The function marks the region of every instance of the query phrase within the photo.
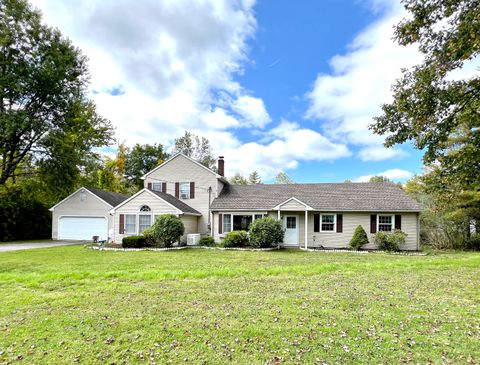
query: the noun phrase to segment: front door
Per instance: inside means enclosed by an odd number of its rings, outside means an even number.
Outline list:
[[[284,216],[284,226],[285,230],[284,245],[287,246],[297,246],[299,243],[299,233],[298,220],[298,216],[292,215],[287,215],[289,216]]]

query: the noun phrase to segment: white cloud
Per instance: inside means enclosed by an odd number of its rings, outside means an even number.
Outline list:
[[[371,0],[372,7],[377,12],[383,12],[383,16],[356,36],[345,55],[335,55],[329,62],[332,70],[330,74],[319,74],[316,79],[313,88],[307,95],[310,103],[306,116],[310,118],[323,120],[323,127],[327,137],[360,147],[359,157],[363,160],[379,160],[403,156],[404,152],[399,148],[394,150],[384,149],[382,145],[384,138],[374,134],[367,127],[373,122],[372,118],[380,113],[381,104],[391,101],[391,92],[390,88],[394,81],[401,76],[401,68],[411,66],[421,61],[421,57],[418,51],[413,47],[401,47],[392,40],[393,32],[393,27],[405,14],[403,8],[398,1],[390,0]]]
[[[253,37],[256,29],[252,0],[221,1],[209,0],[186,0],[164,1],[144,0],[136,2],[128,0],[81,0],[73,2],[59,2],[55,0],[34,0],[33,4],[42,10],[46,22],[58,28],[74,42],[89,59],[92,96],[101,114],[111,120],[116,127],[118,140],[125,140],[127,144],[160,142],[167,145],[171,144],[174,137],[183,134],[183,129],[220,130],[253,126],[263,127],[270,122],[270,118],[262,100],[252,96],[234,80],[235,75],[242,72],[243,63],[247,62],[247,41]],[[107,91],[121,87],[122,95],[112,95]]]
[[[374,174],[367,175],[361,176],[353,180],[356,182],[368,182],[372,176],[383,176],[388,178],[394,181],[405,181],[411,178],[414,174],[409,171],[401,169],[396,168],[394,169],[389,169],[385,171]]]
[[[404,157],[409,154],[403,150],[399,148],[385,148],[382,146],[377,145],[373,145],[373,146],[362,148],[360,152],[359,151],[359,156],[362,161],[382,161],[391,159],[396,158],[400,158]]]
[[[239,115],[243,117],[247,124],[258,127],[262,128],[266,126],[271,120],[271,119],[265,107],[264,103],[262,99],[256,98],[246,95],[240,97],[233,103],[233,108]]]
[[[268,132],[269,141],[263,144],[255,142],[243,144],[234,138],[224,135],[223,149],[226,160],[226,172],[229,177],[237,172],[246,175],[256,170],[265,181],[272,178],[281,170],[296,168],[300,161],[332,161],[344,157],[349,157],[351,153],[346,145],[333,143],[321,134],[310,129],[301,128],[297,123],[282,121],[277,127]],[[217,143],[215,135],[212,139]]]

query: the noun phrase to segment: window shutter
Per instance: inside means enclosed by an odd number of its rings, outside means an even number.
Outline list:
[[[175,185],[175,197],[178,198],[179,198],[179,190],[180,192],[179,182],[176,182]]]
[[[195,197],[195,182],[190,182],[190,199],[194,199]]]
[[[337,233],[342,233],[343,231],[343,215],[341,214],[337,214],[336,217],[337,217],[336,230]]]
[[[370,218],[370,233],[376,233],[376,226],[377,216],[375,215],[371,215]]]
[[[124,220],[124,214],[120,214],[119,219],[119,234],[124,234],[125,230],[124,225],[125,227]]]
[[[223,233],[223,215],[221,214],[219,214],[219,218],[218,221],[219,225],[218,229],[218,233],[221,234]]]
[[[147,185],[148,189],[151,190],[152,190],[152,183],[149,182]]]
[[[164,182],[162,184],[162,192],[167,193],[167,184],[168,183]]]
[[[401,215],[395,215],[395,229],[401,230]]]
[[[320,214],[314,214],[314,232],[320,232]]]

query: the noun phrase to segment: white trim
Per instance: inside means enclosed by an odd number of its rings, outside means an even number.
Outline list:
[[[391,230],[389,231],[380,231],[383,232],[394,232],[395,228],[395,215],[389,214],[377,214],[377,221],[376,232],[380,232],[379,227],[379,217],[382,216],[390,216],[391,218]]]
[[[307,204],[294,197],[292,197],[288,199],[274,207],[273,210],[281,210],[281,206],[292,200],[293,200],[302,205],[304,205],[307,210],[312,210],[314,209]]]
[[[308,211],[306,208],[305,213],[305,218],[304,227],[305,231],[304,244],[306,250],[308,246],[308,244],[307,246],[308,238]]]
[[[79,189],[72,193],[62,200],[49,209],[49,211],[53,211],[56,207],[72,197],[74,195],[83,190],[85,190],[96,198],[109,206],[113,208],[113,206],[102,199],[92,192],[87,188],[83,187],[79,188]]]
[[[173,160],[179,156],[182,156],[213,174],[218,178],[224,178],[224,177],[216,173],[207,167],[203,165],[197,161],[181,153],[178,153],[173,156],[158,166],[141,177],[141,179],[145,180],[147,176],[151,174],[157,170]]]
[[[337,214],[329,214],[331,213],[325,214],[321,213],[320,216],[320,232],[336,233],[337,221]],[[329,215],[329,216],[333,215],[334,217],[334,223],[333,221],[334,226],[333,230],[323,230],[322,227],[322,216],[324,215]]]
[[[111,210],[110,209],[110,213],[115,214],[116,210],[117,210],[122,206],[129,202],[144,192],[147,192],[158,199],[165,203],[171,207],[175,210],[175,214],[180,214],[185,213],[179,209],[163,199],[159,196],[153,192],[146,188],[144,188],[132,196],[128,199],[118,205]]]
[[[310,208],[309,211],[313,211],[332,212],[344,213],[348,212],[349,213],[353,212],[358,213],[375,213],[382,212],[378,210],[360,210],[338,209],[323,209],[325,208],[318,209]],[[252,209],[242,208],[235,209],[231,208],[209,208],[212,212],[235,211],[277,211],[277,206],[273,208],[265,208],[261,209],[257,208],[250,208]],[[420,213],[420,210],[396,210],[392,209],[387,211],[382,211],[388,213]]]

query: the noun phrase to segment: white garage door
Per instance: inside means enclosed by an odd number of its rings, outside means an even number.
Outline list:
[[[59,233],[58,235],[59,239],[84,240],[91,241],[93,236],[99,236],[100,240],[107,240],[108,230],[107,219],[104,217],[60,217],[59,222]]]

